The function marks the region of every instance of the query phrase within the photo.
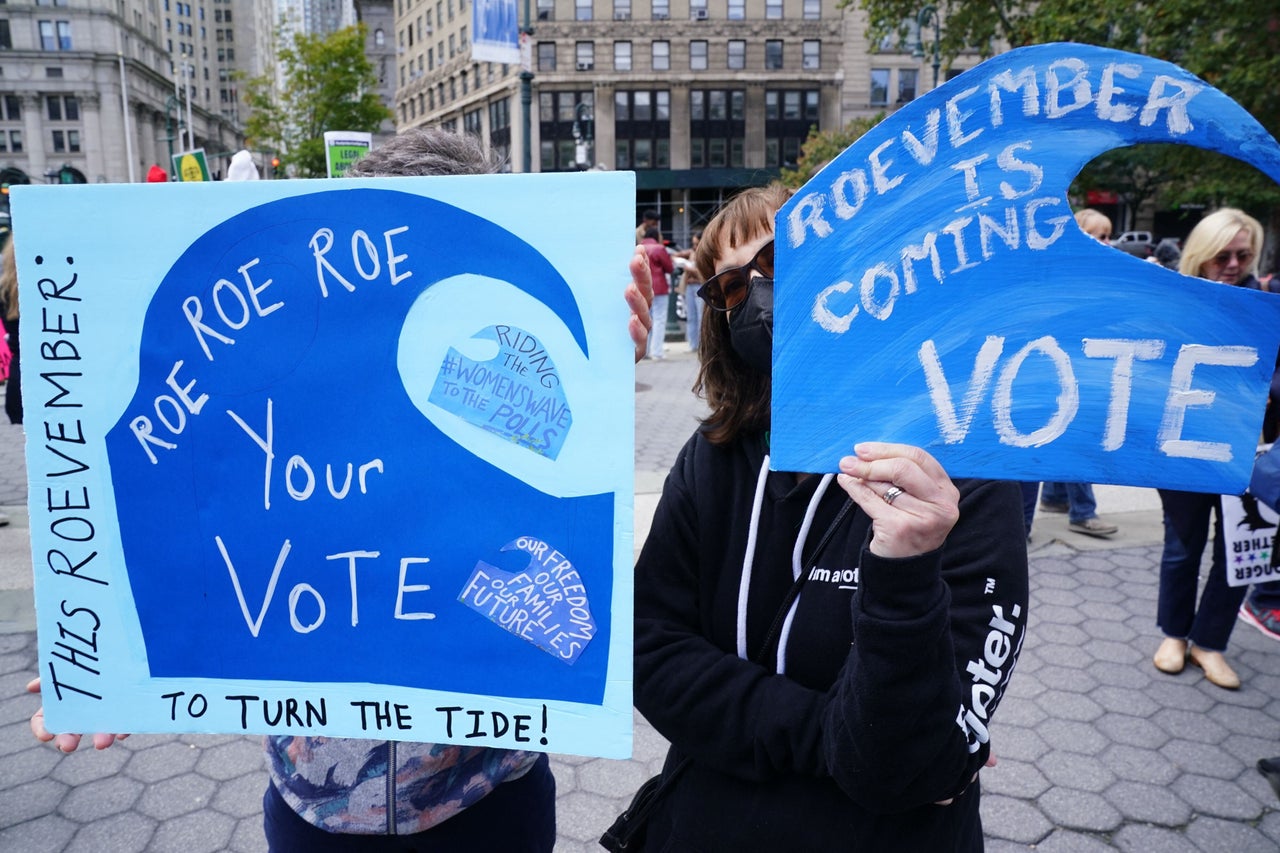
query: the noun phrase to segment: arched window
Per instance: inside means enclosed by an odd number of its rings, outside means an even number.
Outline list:
[[[383,29],[380,28],[376,29],[374,34],[375,46],[379,47],[383,47],[385,42],[385,34]]]

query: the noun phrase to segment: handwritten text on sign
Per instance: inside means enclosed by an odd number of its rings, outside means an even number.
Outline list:
[[[613,644],[614,579],[629,566],[631,549],[614,520],[631,495],[629,434],[630,352],[623,334],[589,341],[587,328],[625,327],[625,305],[577,291],[541,250],[473,211],[512,202],[509,179],[464,179],[467,210],[395,182],[325,182],[323,190],[243,184],[200,188],[220,215],[192,234],[173,211],[190,208],[189,186],[141,196],[127,186],[84,198],[28,193],[24,220],[32,224],[21,272],[30,355],[29,402],[31,480],[49,499],[33,508],[33,546],[42,560],[36,589],[50,724],[63,730],[260,731],[355,736],[374,731],[421,740],[627,754],[630,697],[607,687],[629,681],[629,651]],[[80,248],[75,234],[95,232],[76,217],[107,222],[103,206],[155,227],[113,234],[112,246],[128,245],[129,233],[165,232],[181,255],[155,260],[140,248],[148,274],[117,275],[96,241]],[[534,642],[501,616],[481,620],[460,597],[479,564],[491,568],[490,578],[550,575],[521,605],[544,632]],[[591,269],[628,253],[630,176],[615,176],[568,192],[605,224]],[[502,380],[460,395],[464,408],[432,405],[427,394],[473,371],[499,367],[475,358],[478,344],[509,350]],[[626,457],[617,466],[599,453],[602,434]],[[48,251],[49,234],[79,251]],[[452,183],[416,181],[424,191]],[[536,430],[508,418],[538,419]],[[441,251],[441,232],[456,244]]]
[[[1078,231],[1065,193],[1085,162],[1114,147],[1145,142],[1179,142],[1236,154],[1274,177],[1280,177],[1280,148],[1246,112],[1208,85],[1169,64],[1130,54],[1072,44],[1029,47],[990,60],[894,114],[821,171],[779,213],[772,464],[782,469],[830,471],[857,440],[878,439],[920,444],[935,454],[952,475],[1118,482],[1237,492],[1247,478],[1280,333],[1280,299],[1184,277],[1108,248]]]

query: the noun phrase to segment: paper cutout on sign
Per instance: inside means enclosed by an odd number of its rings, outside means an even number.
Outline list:
[[[567,556],[548,543],[526,535],[502,547],[502,551],[518,551],[530,555],[528,565],[519,571],[507,571],[483,561],[477,562],[475,570],[457,599],[516,637],[520,637],[567,664],[574,664],[598,632],[583,579]]]
[[[926,447],[952,475],[1159,485],[1224,493],[1244,490],[1280,337],[1280,297],[1182,276],[1102,245],[1076,228],[1065,192],[1084,164],[1110,149],[1139,143],[1176,142],[1231,154],[1280,180],[1280,147],[1250,115],[1217,90],[1171,64],[1136,55],[1072,43],[1016,49],[983,63],[891,115],[818,173],[778,214],[771,464],[782,470],[833,472],[858,440],[898,441]]]
[[[483,351],[473,359],[456,348],[450,348],[429,397],[430,402],[481,428],[498,435],[522,447],[552,459],[557,458],[571,427],[572,416],[555,363],[545,347],[535,336],[513,325],[492,326],[473,336],[478,342],[492,342],[496,347],[475,347]]]

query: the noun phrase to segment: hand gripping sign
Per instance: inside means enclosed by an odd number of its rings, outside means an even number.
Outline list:
[[[245,183],[200,187],[88,187],[84,193],[30,191],[15,194],[27,373],[28,458],[46,712],[51,728],[66,731],[243,731],[410,739],[621,756],[629,753],[632,367],[622,291],[599,283],[625,274],[634,186],[630,174]],[[548,200],[568,215],[546,218]]]
[[[1280,337],[1280,297],[1182,276],[1107,247],[1077,228],[1065,193],[1086,162],[1109,150],[1133,144],[1177,142],[1233,155],[1280,181],[1280,147],[1250,115],[1221,93],[1174,65],[1137,55],[1074,44],[1049,44],[1011,51],[968,71],[892,115],[826,166],[777,215],[772,464],[782,470],[832,471],[857,440],[889,440],[924,446],[955,476],[1086,481],[1239,493],[1247,482]]]

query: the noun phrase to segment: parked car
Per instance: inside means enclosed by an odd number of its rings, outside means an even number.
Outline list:
[[[1152,255],[1155,247],[1155,242],[1151,233],[1146,231],[1125,231],[1116,238],[1112,239],[1110,244],[1120,250],[1144,259]]]

